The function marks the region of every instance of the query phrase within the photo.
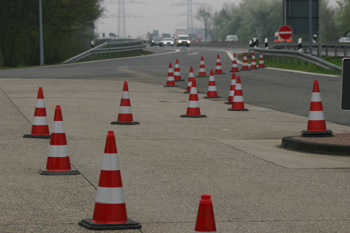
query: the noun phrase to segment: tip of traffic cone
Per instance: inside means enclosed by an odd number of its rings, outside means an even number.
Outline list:
[[[220,57],[218,53],[217,56],[218,60]]]
[[[190,72],[193,72],[193,67],[191,65],[190,70]]]
[[[244,56],[246,56],[246,52],[245,51]]]
[[[169,64],[169,68],[172,68],[172,64],[170,62]]]
[[[234,53],[234,57],[236,57],[236,53]]]
[[[117,150],[115,138],[114,131],[110,131],[112,130],[108,131],[106,142],[105,149],[104,153],[111,153],[109,154],[113,153],[113,154],[117,153]]]
[[[202,55],[201,58],[202,62],[204,59]]]
[[[235,79],[236,77],[234,71],[232,74],[232,79]]]
[[[191,88],[192,87],[196,87],[196,79],[194,77],[191,82],[192,82]]]
[[[179,63],[177,58],[176,60],[176,64],[178,64]]]
[[[254,50],[252,53],[253,57],[255,54]]]
[[[260,54],[262,54],[262,51],[260,51]]]
[[[123,91],[130,91],[128,89],[128,85],[127,81],[124,81]]]
[[[241,82],[240,77],[240,75],[238,75],[236,79],[238,84],[239,83]]]
[[[38,99],[44,99],[43,91],[42,87],[39,87],[37,98]]]
[[[63,121],[62,113],[60,105],[56,105],[54,119],[54,121]]]
[[[314,80],[313,92],[320,92],[319,85],[318,84],[318,80]]]
[[[213,76],[214,75],[213,70],[212,68],[210,71],[210,76]]]

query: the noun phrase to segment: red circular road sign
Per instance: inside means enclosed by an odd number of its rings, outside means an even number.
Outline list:
[[[293,31],[291,27],[287,25],[282,26],[279,30],[279,35],[281,38],[286,40],[287,39],[291,38],[293,34]]]

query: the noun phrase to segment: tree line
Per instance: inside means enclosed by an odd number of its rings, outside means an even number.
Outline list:
[[[102,15],[103,9],[101,6],[101,0],[42,0],[42,14],[43,30],[44,52],[45,64],[52,64],[59,63],[87,49],[90,45],[90,41],[94,36],[94,21]],[[0,67],[10,67],[40,65],[39,24],[39,0],[0,0]]]
[[[269,37],[269,41],[273,40],[274,34],[283,24],[282,0],[243,0],[238,5],[225,3],[220,11],[212,12],[212,7],[207,5],[203,5],[199,7],[196,13],[195,18],[203,22],[206,33],[206,37],[210,35],[212,40],[224,40],[227,35],[239,35],[239,40],[248,41],[255,37],[263,39]],[[340,37],[345,36],[350,32],[350,0],[337,0],[337,6],[331,6],[328,0],[321,0],[320,8],[321,20],[321,34],[323,42],[337,42]],[[308,40],[308,35],[302,36]]]

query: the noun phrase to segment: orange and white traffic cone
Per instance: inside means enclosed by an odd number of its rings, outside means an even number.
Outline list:
[[[238,75],[233,99],[232,106],[230,109],[227,110],[232,111],[248,111],[248,109],[245,109],[243,97],[241,82],[240,76]]]
[[[202,194],[201,197],[201,201],[200,199],[199,205],[196,223],[195,229],[195,233],[199,233],[206,232],[216,233],[216,227],[212,202],[211,197],[211,195],[207,194]]]
[[[75,169],[71,167],[70,161],[67,144],[66,136],[63,121],[62,113],[60,105],[57,105],[55,111],[53,126],[51,137],[46,167],[45,169],[41,169],[37,172],[42,175],[76,175],[81,173]]]
[[[231,72],[239,72],[238,66],[237,63],[236,53],[234,53],[232,65],[230,73]]]
[[[318,81],[316,79],[314,82],[313,88],[313,92],[312,94],[310,107],[309,118],[308,122],[307,129],[302,131],[302,136],[316,137],[327,136],[332,136],[332,132],[331,130],[327,130],[324,116],[323,109]]]
[[[249,68],[254,69],[258,69],[256,62],[255,52],[252,52],[252,54],[251,67]]]
[[[200,64],[199,73],[197,77],[208,77],[206,73],[205,65],[203,56],[201,56],[201,60]]]
[[[42,87],[39,87],[37,98],[36,107],[35,109],[33,122],[32,127],[31,134],[26,134],[22,137],[24,138],[50,138],[51,136],[49,130],[48,122],[47,117],[44,99],[43,91]]]
[[[263,55],[262,51],[260,51],[259,64],[259,68],[264,68],[265,67]]]
[[[170,63],[169,62],[169,66],[168,73],[167,82],[165,86],[163,87],[177,87],[177,85],[175,85],[175,81],[173,72],[172,68],[172,64]]]
[[[217,95],[217,90],[214,76],[213,71],[211,68],[210,73],[209,81],[208,85],[207,96],[203,97],[206,98],[219,98],[221,97]]]
[[[190,70],[188,81],[187,90],[183,93],[190,93],[192,84],[192,80],[194,79],[194,75],[192,66],[191,65]]]
[[[248,65],[247,56],[245,52],[244,54],[243,62],[242,69],[240,70],[244,71],[242,70],[246,71],[250,70],[249,66]]]
[[[180,67],[179,64],[178,59],[176,59],[175,67],[174,72],[174,80],[177,81],[184,81],[181,77]]]
[[[228,100],[229,101],[225,102],[225,104],[229,104],[233,105],[232,104],[235,92],[236,82],[236,80],[235,73],[232,73],[232,76],[230,88]]]
[[[218,53],[216,63],[215,74],[226,74],[222,72],[222,68],[219,54]]]
[[[190,92],[188,106],[186,115],[181,115],[181,117],[190,117],[197,118],[206,117],[205,115],[201,115],[198,98],[197,88],[196,85],[196,81],[194,77],[192,80],[192,84]]]
[[[143,227],[138,222],[128,219],[127,214],[122,182],[121,174],[119,166],[117,149],[115,139],[114,131],[108,131],[102,164],[94,209],[93,218],[84,219],[79,222],[79,225],[91,230],[111,230],[134,229],[139,229]]]
[[[124,83],[120,105],[118,117],[117,121],[110,122],[112,123],[110,124],[126,125],[131,125],[140,124],[139,122],[133,121],[133,117],[131,109],[131,105],[129,93],[128,84],[126,80]]]

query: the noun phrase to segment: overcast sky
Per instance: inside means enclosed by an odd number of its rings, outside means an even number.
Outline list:
[[[126,35],[129,35],[134,38],[140,36],[144,37],[149,32],[153,33],[153,29],[158,30],[160,34],[165,33],[173,34],[176,28],[177,29],[187,28],[187,0],[124,0],[125,6]],[[95,33],[99,33],[101,38],[103,32],[107,37],[111,32],[117,34],[118,28],[118,18],[116,17],[118,14],[118,0],[104,0],[104,6],[106,10],[105,16],[99,19],[96,23]],[[198,5],[195,3],[204,3],[212,6],[213,12],[221,10],[225,2],[226,3],[233,3],[238,5],[241,0],[192,0],[193,4],[192,9],[194,16],[196,13]],[[193,22],[194,27],[203,27],[202,23],[194,19]],[[170,6],[173,4],[177,4],[182,2],[183,6]],[[330,0],[330,4],[335,4],[335,0]],[[114,3],[115,4],[105,4],[107,3]]]

